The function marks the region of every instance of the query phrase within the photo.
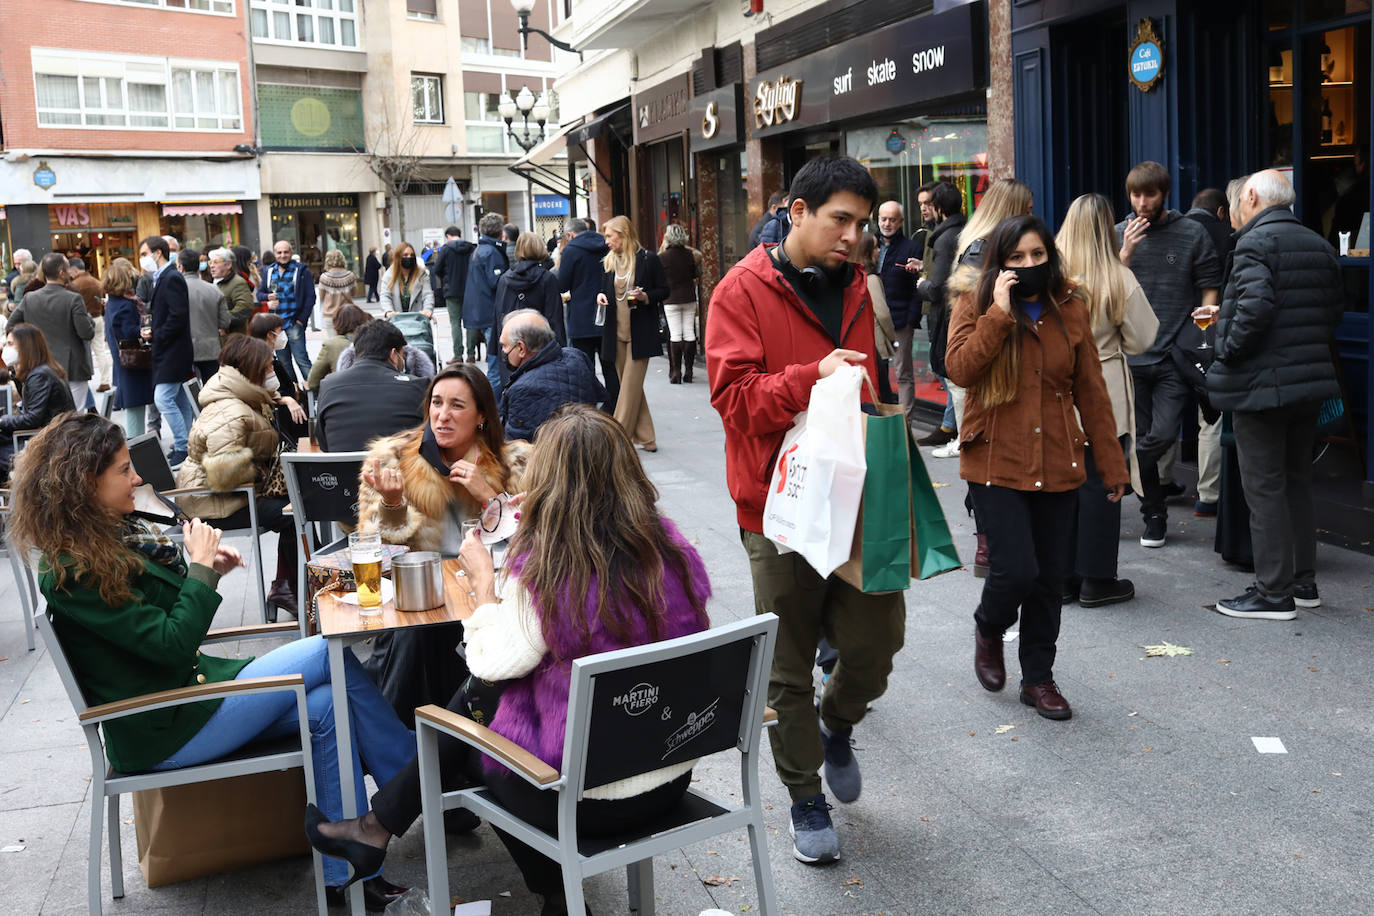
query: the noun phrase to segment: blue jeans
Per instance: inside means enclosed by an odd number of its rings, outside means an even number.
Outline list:
[[[947,404],[945,408],[941,423],[942,428],[952,431],[958,429],[958,418],[956,417],[954,399],[952,394],[948,394],[949,389],[944,378],[940,378],[940,382],[941,388],[947,392]]]
[[[327,643],[321,636],[314,636],[287,644],[255,659],[238,674],[238,679],[296,673],[304,675],[318,806],[331,821],[343,817]],[[369,810],[362,770],[363,763],[379,785],[385,785],[410,762],[416,753],[415,734],[402,725],[392,708],[370,680],[351,651],[344,652],[347,696],[354,744],[355,802],[360,813]],[[200,731],[176,752],[152,769],[165,770],[198,765],[224,756],[253,741],[297,734],[299,726],[294,692],[275,692],[226,698]],[[325,884],[338,887],[348,880],[349,866],[340,859],[324,857]]]
[[[284,363],[290,363],[286,357],[287,352],[294,359],[302,380],[308,379],[312,366],[308,353],[304,325],[293,319],[285,325],[284,330],[288,346],[278,353],[282,354]]]
[[[499,362],[501,358],[501,353],[498,336],[494,324],[493,327],[486,330],[487,346],[487,357],[488,367],[487,376],[492,386],[497,404],[500,404],[502,385]]]
[[[173,451],[186,453],[190,426],[193,421],[192,409],[189,398],[184,387],[179,383],[158,383],[154,389],[154,402],[160,414],[167,419],[174,440]]]

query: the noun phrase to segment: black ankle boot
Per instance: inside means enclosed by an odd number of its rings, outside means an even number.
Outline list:
[[[693,383],[693,371],[697,345],[696,340],[682,342],[682,348],[683,362],[682,381],[685,383]]]

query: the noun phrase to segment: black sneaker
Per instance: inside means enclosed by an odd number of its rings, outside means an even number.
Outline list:
[[[1161,485],[1161,489],[1166,499],[1171,499],[1180,497],[1187,491],[1183,484],[1171,481]]]
[[[1166,543],[1167,521],[1165,517],[1160,515],[1152,515],[1145,518],[1145,532],[1140,539],[1141,546],[1149,548],[1160,548]]]
[[[1128,601],[1134,598],[1136,592],[1130,579],[1085,579],[1080,587],[1079,602],[1083,608],[1093,608]]]
[[[1296,607],[1311,608],[1317,608],[1323,606],[1315,581],[1309,582],[1295,582],[1293,589],[1293,600]]]
[[[1294,599],[1290,597],[1273,598],[1265,595],[1255,586],[1251,586],[1241,595],[1236,598],[1218,601],[1216,607],[1218,612],[1227,616],[1244,619],[1248,618],[1274,620],[1294,620],[1297,615]]]

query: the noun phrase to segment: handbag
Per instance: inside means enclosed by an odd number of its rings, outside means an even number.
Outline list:
[[[136,370],[147,370],[151,368],[151,345],[141,337],[121,338],[117,340],[118,355],[121,368]],[[133,301],[141,320],[144,314],[143,303],[136,297]]]
[[[489,682],[470,674],[459,689],[455,704],[457,712],[471,719],[478,724],[489,728],[498,707],[506,682]]]
[[[288,494],[281,459],[282,451],[296,451],[297,441],[283,432],[274,417],[269,417],[269,421],[279,437],[278,446],[268,464],[261,468],[257,488],[260,495],[270,498],[286,498]]]

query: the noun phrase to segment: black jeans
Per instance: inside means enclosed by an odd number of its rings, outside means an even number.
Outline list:
[[[604,337],[575,337],[571,341],[573,346],[588,356],[594,367],[599,362],[607,395],[604,407],[607,413],[614,412],[619,392],[619,378],[615,363],[614,348],[609,351],[603,345]]]
[[[1269,597],[1291,596],[1294,581],[1311,582],[1315,579],[1316,547],[1316,522],[1312,488],[1312,460],[1320,403],[1307,403],[1254,412],[1235,411],[1232,418],[1245,498],[1250,510],[1250,528],[1258,587]]]
[[[1115,579],[1117,575],[1120,534],[1121,503],[1109,501],[1094,456],[1095,449],[1090,446],[1084,449],[1086,477],[1085,483],[1078,489],[1076,555],[1074,575],[1081,579]],[[1128,439],[1122,436],[1120,446],[1124,453]]]
[[[297,551],[294,523],[291,517],[284,514],[283,510],[289,504],[286,498],[257,497],[255,501],[259,531],[272,531],[278,534],[277,567],[273,582],[285,580],[294,588],[296,583],[297,565]],[[250,520],[247,505],[224,518],[204,520],[222,528],[247,528]]]
[[[1074,561],[1074,523],[1078,500],[1077,490],[1054,493],[1025,492],[1002,487],[975,485],[970,490],[989,547],[990,569],[974,619],[983,637],[999,639],[1020,618],[1019,653],[1023,687],[1051,682],[1062,608],[1062,585]]]
[[[1165,499],[1158,473],[1158,460],[1178,438],[1182,416],[1189,403],[1189,392],[1172,361],[1168,358],[1156,364],[1131,367],[1135,388],[1136,449],[1143,491],[1140,495],[1142,517],[1167,516]]]
[[[444,791],[485,784],[508,811],[547,833],[556,833],[558,791],[538,789],[508,771],[484,771],[481,757],[469,746],[446,735],[438,740],[438,753]],[[578,804],[579,836],[607,836],[627,831],[649,822],[679,802],[692,780],[689,772],[666,784],[636,796],[612,800],[585,799]],[[380,823],[394,836],[403,835],[421,814],[418,756],[372,797],[372,811]],[[563,889],[561,869],[557,863],[499,829],[495,829],[532,892],[544,896],[559,896]],[[458,693],[449,701],[448,708],[461,713]]]

